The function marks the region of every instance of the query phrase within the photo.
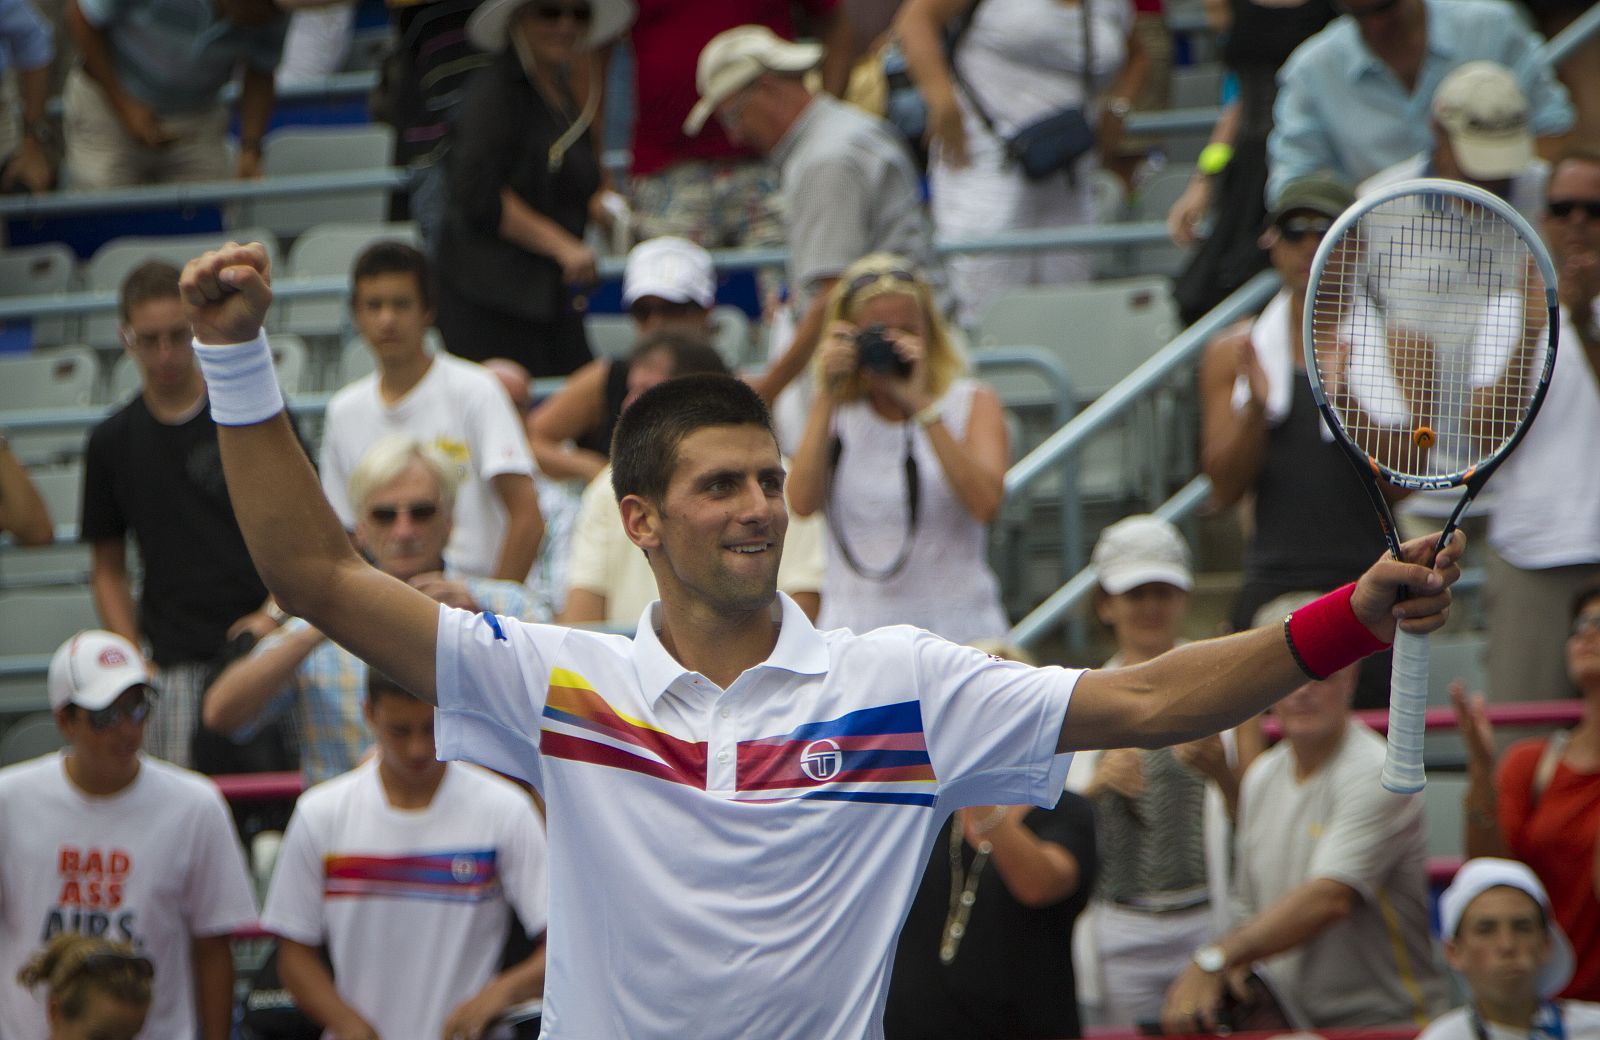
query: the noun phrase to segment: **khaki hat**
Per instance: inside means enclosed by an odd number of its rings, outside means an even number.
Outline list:
[[[1547,892],[1537,876],[1524,863],[1500,858],[1482,857],[1469,860],[1459,869],[1451,883],[1439,896],[1441,935],[1447,940],[1455,938],[1466,909],[1479,895],[1493,888],[1508,887],[1524,892],[1539,904],[1547,924],[1551,949],[1551,957],[1537,970],[1536,983],[1541,997],[1552,998],[1564,988],[1574,972],[1574,954],[1570,941],[1554,917]]]
[[[1100,585],[1108,594],[1121,595],[1141,585],[1156,582],[1172,585],[1187,591],[1193,587],[1189,548],[1177,529],[1166,521],[1151,515],[1134,515],[1108,526],[1102,533],[1092,553],[1091,564],[1098,572]]]
[[[469,41],[480,50],[492,53],[500,51],[507,45],[509,28],[513,15],[523,7],[538,0],[486,0],[473,11],[467,22],[466,33]],[[586,42],[587,47],[594,48],[609,42],[628,28],[635,19],[636,9],[632,0],[587,0],[592,11]]]
[[[1354,195],[1347,183],[1330,173],[1325,171],[1296,178],[1285,185],[1271,205],[1267,224],[1275,224],[1294,211],[1310,211],[1333,219],[1343,213],[1354,201]]]
[[[102,630],[88,630],[77,633],[58,648],[51,659],[47,677],[48,699],[53,712],[72,704],[94,712],[107,707],[133,686],[150,684],[141,652],[121,636]]]
[[[743,25],[725,31],[712,38],[701,51],[697,62],[696,83],[700,97],[684,124],[685,134],[696,136],[718,106],[767,71],[798,75],[810,71],[820,64],[824,51],[820,45],[785,41],[765,26]]]
[[[694,303],[709,310],[715,303],[716,280],[711,256],[706,250],[690,240],[672,236],[660,236],[637,244],[628,254],[624,270],[622,303],[627,308],[642,297],[652,296],[677,303]]]
[[[1510,69],[1492,61],[1472,61],[1455,68],[1441,82],[1433,98],[1432,113],[1443,128],[1460,169],[1475,180],[1498,180],[1510,178],[1524,170],[1534,159],[1534,140],[1527,97]]]

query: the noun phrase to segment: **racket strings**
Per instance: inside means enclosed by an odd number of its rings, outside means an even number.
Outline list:
[[[1314,364],[1327,400],[1341,426],[1360,449],[1400,475],[1421,479],[1459,478],[1508,443],[1533,403],[1548,347],[1545,285],[1528,245],[1508,222],[1480,204],[1441,194],[1403,196],[1380,204],[1345,229],[1332,246],[1311,299]]]

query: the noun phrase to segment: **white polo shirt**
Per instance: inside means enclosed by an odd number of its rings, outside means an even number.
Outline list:
[[[1078,671],[1010,664],[910,627],[818,633],[791,600],[780,594],[782,629],[772,655],[724,689],[683,667],[661,646],[647,609],[634,639],[441,609],[437,656],[439,757],[467,759],[532,781],[546,798],[550,869],[549,964],[542,1035],[548,1038],[881,1038],[881,1016],[895,941],[937,831],[953,808],[983,804],[1055,804],[1071,758],[1054,752]]]

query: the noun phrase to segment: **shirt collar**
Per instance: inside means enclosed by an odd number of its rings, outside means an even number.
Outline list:
[[[815,94],[811,100],[772,149],[769,158],[772,163],[780,167],[788,160],[796,149],[799,142],[810,126],[822,118],[824,111],[833,100],[829,97]]]
[[[795,602],[780,591],[772,608],[773,619],[780,624],[778,639],[770,656],[755,668],[781,670],[801,675],[821,675],[829,671],[829,656],[826,641]],[[641,690],[654,706],[677,680],[692,673],[673,657],[660,642],[657,621],[660,601],[654,601],[643,610],[634,639],[634,661]]]

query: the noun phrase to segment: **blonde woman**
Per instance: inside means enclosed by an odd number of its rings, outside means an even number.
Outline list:
[[[58,934],[23,966],[16,979],[26,989],[46,987],[48,1040],[133,1040],[143,1027],[152,999],[153,962],[137,954],[129,944],[69,932]]]
[[[864,631],[890,624],[913,624],[957,642],[1004,636],[1008,629],[996,578],[986,563],[986,527],[1001,511],[1009,444],[999,399],[993,391],[969,376],[966,361],[936,309],[928,285],[905,258],[873,253],[850,266],[835,285],[828,304],[824,339],[812,364],[819,387],[793,465],[789,485],[790,505],[799,516],[825,511],[830,538],[819,627]]]

